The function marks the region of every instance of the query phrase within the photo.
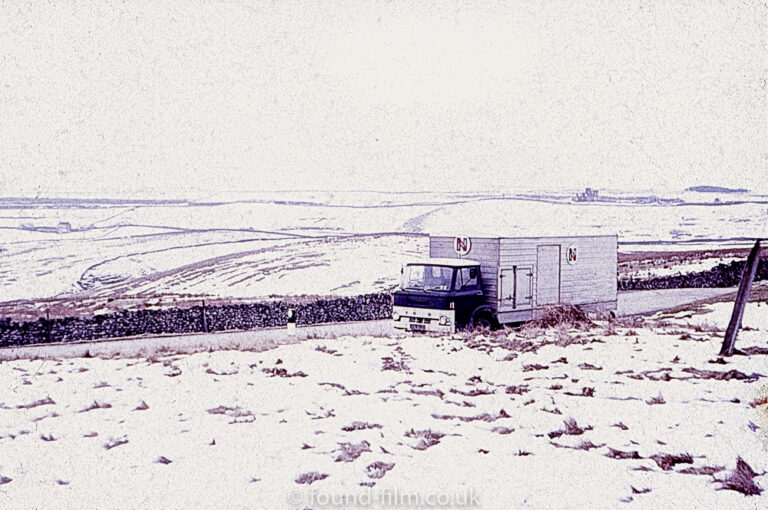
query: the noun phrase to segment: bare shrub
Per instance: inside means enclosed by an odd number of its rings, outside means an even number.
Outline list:
[[[651,456],[650,458],[655,461],[658,466],[663,470],[668,471],[678,464],[693,464],[693,459],[691,455],[686,453],[686,454],[675,455],[671,454],[656,454]]]
[[[480,421],[489,422],[497,420],[501,418],[508,418],[510,417],[502,408],[498,415],[492,415],[488,413],[483,413],[479,415],[466,417],[468,416],[444,415],[432,414],[432,418],[444,420],[458,419],[463,422]]]
[[[215,371],[211,368],[207,368],[205,372],[207,374],[222,376],[234,375],[238,374],[238,370],[226,371]]]
[[[502,435],[506,435],[511,433],[515,431],[515,429],[513,428],[500,426],[496,426],[491,429],[491,431]]]
[[[768,347],[752,346],[754,347],[747,347],[740,350],[746,355],[768,355]]]
[[[752,381],[759,379],[760,375],[754,373],[750,375],[745,374],[737,370],[730,370],[725,372],[710,370],[701,370],[690,367],[682,369],[683,372],[692,374],[692,378],[701,379],[711,379],[728,381],[732,379]]]
[[[602,370],[602,367],[600,367],[593,365],[589,363],[582,363],[578,365],[579,368],[585,370]]]
[[[652,405],[665,404],[666,402],[661,393],[659,393],[659,395],[650,399],[645,401],[647,405]]]
[[[718,480],[721,484],[720,490],[731,490],[736,491],[748,496],[761,494],[762,490],[753,480],[758,474],[740,457],[738,457],[736,469],[723,480]]]
[[[416,431],[411,429],[405,433],[405,437],[412,438],[418,438],[419,440],[414,448],[418,450],[425,450],[430,447],[439,444],[441,438],[446,435],[442,433],[433,431],[430,429]]]
[[[409,367],[403,360],[399,360],[395,361],[392,357],[382,357],[382,371],[390,370],[397,371],[402,371],[406,372],[409,371]]]
[[[579,393],[568,392],[564,392],[565,395],[574,396],[593,397],[594,395],[595,389],[592,387],[583,387],[581,392]]]
[[[459,394],[464,396],[471,397],[486,395],[494,394],[494,391],[489,389],[480,389],[476,388],[469,391],[464,391],[453,388],[449,391],[452,393]]]
[[[352,462],[361,456],[365,452],[370,452],[370,443],[364,440],[359,443],[340,443],[339,445],[341,452],[335,459],[336,462]]]
[[[631,486],[632,494],[638,495],[639,494],[645,494],[651,492],[652,488],[637,489],[633,486]]]
[[[705,475],[712,475],[719,472],[725,470],[724,466],[701,466],[699,467],[690,467],[682,469],[676,472],[684,474]]]
[[[155,461],[155,463],[163,464],[166,465],[172,463],[172,461],[164,456],[159,456]]]
[[[342,430],[348,432],[360,430],[373,429],[381,429],[383,425],[377,424],[372,424],[365,422],[358,421],[354,421],[349,425],[341,428]]]
[[[565,428],[547,433],[550,439],[558,437],[562,435],[579,435],[583,434],[587,430],[592,430],[591,425],[585,428],[581,428],[577,423],[575,419],[571,418],[564,420]]]
[[[108,409],[112,407],[112,405],[108,403],[104,403],[98,402],[94,400],[93,403],[78,412],[82,412],[80,413],[86,412],[97,409]]]
[[[548,366],[537,364],[527,364],[522,366],[522,371],[525,372],[541,370],[545,370],[549,368]]]
[[[129,442],[125,436],[124,436],[120,438],[110,438],[107,443],[103,445],[106,450],[111,450],[111,449],[121,445],[127,444]]]
[[[225,415],[231,417],[232,421],[228,422],[231,424],[238,423],[249,423],[255,421],[255,417],[251,411],[243,409],[238,406],[233,407],[219,406],[218,407],[206,410],[208,413],[216,415]]]
[[[141,403],[135,409],[134,407],[134,411],[138,411],[145,410],[149,409],[149,407],[145,401],[143,399]]]
[[[629,429],[626,425],[621,422],[619,422],[610,426],[615,427],[616,427],[620,429],[621,430],[625,431]]]
[[[440,390],[439,389],[433,390],[422,390],[412,389],[411,388],[410,393],[419,395],[430,396],[435,396],[441,399],[444,397],[444,393]]]
[[[506,387],[505,391],[508,395],[509,394],[521,395],[530,391],[528,385],[512,385]]]
[[[623,451],[615,449],[609,447],[609,452],[604,455],[614,459],[642,459],[637,451]]]
[[[532,453],[528,451],[520,450],[514,455],[519,456],[525,456],[532,455]]]
[[[544,308],[537,318],[526,325],[523,329],[527,327],[540,328],[549,328],[562,325],[566,325],[583,329],[590,329],[594,324],[581,309],[573,305],[564,303],[561,303]]]
[[[301,474],[295,481],[295,483],[300,484],[305,484],[309,485],[317,481],[322,480],[328,477],[330,475],[321,473],[315,471]]]
[[[599,448],[606,445],[603,444],[601,445],[596,445],[590,441],[583,441],[575,448],[578,449],[588,451],[595,448]]]
[[[11,482],[12,480],[11,478],[4,476],[0,476],[0,485],[3,485]]]
[[[379,461],[369,464],[366,468],[366,473],[369,478],[374,479],[380,479],[385,475],[387,471],[391,470],[396,465],[393,463],[387,463]]]
[[[52,434],[44,435],[46,434],[41,434],[40,437],[43,441],[49,442],[56,441],[56,439]]]
[[[272,377],[290,378],[291,377],[307,377],[307,374],[302,371],[298,371],[293,373],[289,373],[285,368],[277,367],[271,368],[263,368],[262,372],[269,374]]]
[[[48,395],[46,398],[32,402],[33,403],[17,405],[17,409],[29,409],[40,406],[45,405],[53,405],[56,403]]]

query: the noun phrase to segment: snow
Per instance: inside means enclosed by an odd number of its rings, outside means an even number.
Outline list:
[[[178,354],[161,352],[140,357],[74,358],[3,361],[0,376],[9,390],[0,399],[0,476],[11,480],[0,486],[1,508],[51,506],[88,508],[199,507],[321,508],[325,497],[374,498],[370,507],[387,508],[393,496],[477,498],[481,508],[616,508],[631,497],[633,509],[667,507],[673,502],[696,507],[759,508],[768,505],[768,494],[750,497],[717,488],[740,456],[758,473],[755,483],[768,490],[768,417],[765,404],[750,406],[768,393],[766,355],[738,356],[714,365],[729,304],[713,304],[699,310],[613,325],[602,321],[587,331],[573,329],[525,330],[496,336],[410,337],[345,336],[337,339],[312,339],[262,352],[238,350]],[[765,346],[765,304],[749,303],[744,321],[753,329],[740,332],[737,346]],[[691,369],[756,373],[757,380],[718,380],[693,377]],[[662,453],[692,455],[692,462],[664,470],[649,456]],[[584,430],[582,434],[553,436],[570,417]],[[690,467],[723,466],[715,476],[679,473]],[[418,447],[422,430],[443,434],[435,444]],[[624,452],[637,451],[641,459],[609,459],[609,447]],[[314,472],[328,476],[309,485],[295,482],[301,475]],[[571,449],[585,440],[598,446],[589,450]],[[395,464],[380,477],[378,472],[375,463]],[[534,352],[518,348],[526,340],[538,346]],[[585,387],[594,389],[594,396],[582,396]]]

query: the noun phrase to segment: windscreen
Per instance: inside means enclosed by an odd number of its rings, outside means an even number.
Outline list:
[[[411,289],[416,290],[445,291],[451,290],[454,269],[453,267],[414,264],[414,265],[405,265],[401,286],[405,290]]]

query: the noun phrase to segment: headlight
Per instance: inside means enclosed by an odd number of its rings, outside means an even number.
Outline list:
[[[449,324],[449,320],[447,316],[443,315],[441,315],[439,319],[439,324],[441,325],[445,325]]]
[[[392,319],[395,321],[399,321],[400,317],[400,315],[397,311],[393,311],[392,315]]]

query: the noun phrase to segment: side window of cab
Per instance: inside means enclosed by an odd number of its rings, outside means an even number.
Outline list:
[[[479,271],[477,267],[466,267],[460,268],[457,273],[456,286],[457,290],[477,290],[479,283]]]

